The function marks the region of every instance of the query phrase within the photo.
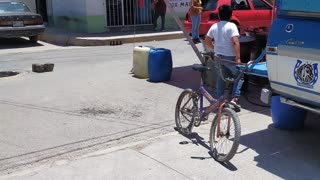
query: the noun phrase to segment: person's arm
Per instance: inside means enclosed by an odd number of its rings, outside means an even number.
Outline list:
[[[233,36],[231,39],[231,40],[233,44],[234,51],[236,55],[236,63],[240,64],[241,63],[240,54],[240,44],[238,36]]]
[[[208,36],[206,36],[204,41],[207,46],[213,50],[214,49],[214,45],[211,38]]]
[[[196,6],[194,0],[190,0],[190,5],[191,9],[195,10],[199,10],[200,8],[200,10],[204,9],[200,6]]]
[[[190,3],[191,10],[195,11],[196,9],[197,11],[197,6],[195,6],[195,4],[194,0],[191,0]]]

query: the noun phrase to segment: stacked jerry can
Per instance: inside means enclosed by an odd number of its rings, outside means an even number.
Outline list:
[[[135,76],[135,77],[144,79],[147,78],[148,78],[148,60],[149,52],[152,47],[144,46],[138,46],[134,48],[133,55],[133,72]]]
[[[171,79],[172,67],[172,57],[171,52],[169,49],[161,48],[156,48],[144,46],[138,46],[134,48],[133,57],[133,70],[134,76],[140,78],[144,79],[149,78],[149,81],[154,82],[160,82],[167,81]]]
[[[172,57],[171,52],[169,49],[161,48],[156,48],[154,49],[150,49],[149,55],[148,70],[149,77],[149,81],[154,82],[159,82],[168,81],[171,79],[172,67]]]

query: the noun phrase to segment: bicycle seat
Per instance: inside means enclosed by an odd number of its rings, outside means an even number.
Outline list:
[[[196,71],[197,71],[201,72],[206,71],[211,69],[207,66],[200,64],[193,64],[192,69]]]

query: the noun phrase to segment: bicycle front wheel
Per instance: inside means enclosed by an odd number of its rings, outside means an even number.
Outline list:
[[[238,148],[241,134],[241,130],[239,118],[234,110],[233,110],[229,108],[224,108],[222,111],[220,121],[219,123],[219,115],[217,114],[214,119],[211,126],[210,133],[210,142],[211,152],[213,156],[217,161],[222,162],[226,162],[233,158]]]
[[[194,98],[197,98],[194,96],[196,96],[194,91],[190,89],[185,89],[180,95],[177,102],[175,112],[175,117],[176,127],[178,131],[182,134],[187,135],[191,133],[194,125],[195,112],[197,111],[197,107],[194,104]]]

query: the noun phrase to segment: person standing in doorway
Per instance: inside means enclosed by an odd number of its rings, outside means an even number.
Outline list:
[[[201,5],[202,4],[201,0],[191,0],[190,3],[190,13],[192,24],[192,39],[194,43],[200,43],[199,32],[199,30],[201,18],[202,9],[203,9]]]
[[[154,31],[157,31],[157,21],[160,15],[161,19],[161,27],[160,31],[164,31],[165,27],[165,20],[166,10],[167,6],[166,8],[166,2],[165,4],[164,0],[154,0],[153,5],[154,9],[153,7],[154,13],[154,20],[153,25]]]
[[[219,7],[219,14],[220,22],[213,24],[206,35],[205,42],[208,47],[214,50],[215,55],[222,59],[232,61],[236,63],[221,62],[222,70],[223,74],[231,73],[234,79],[236,79],[240,73],[235,64],[241,64],[240,54],[240,50],[239,33],[237,26],[233,23],[229,21],[232,15],[232,8],[228,5],[223,5]],[[241,92],[241,88],[244,80],[242,75],[239,81],[234,83],[233,87],[231,104],[233,104],[236,109],[240,110],[238,103]],[[217,74],[217,97],[223,96],[224,86],[224,82],[221,77],[220,72],[219,65],[216,59],[214,60]]]

